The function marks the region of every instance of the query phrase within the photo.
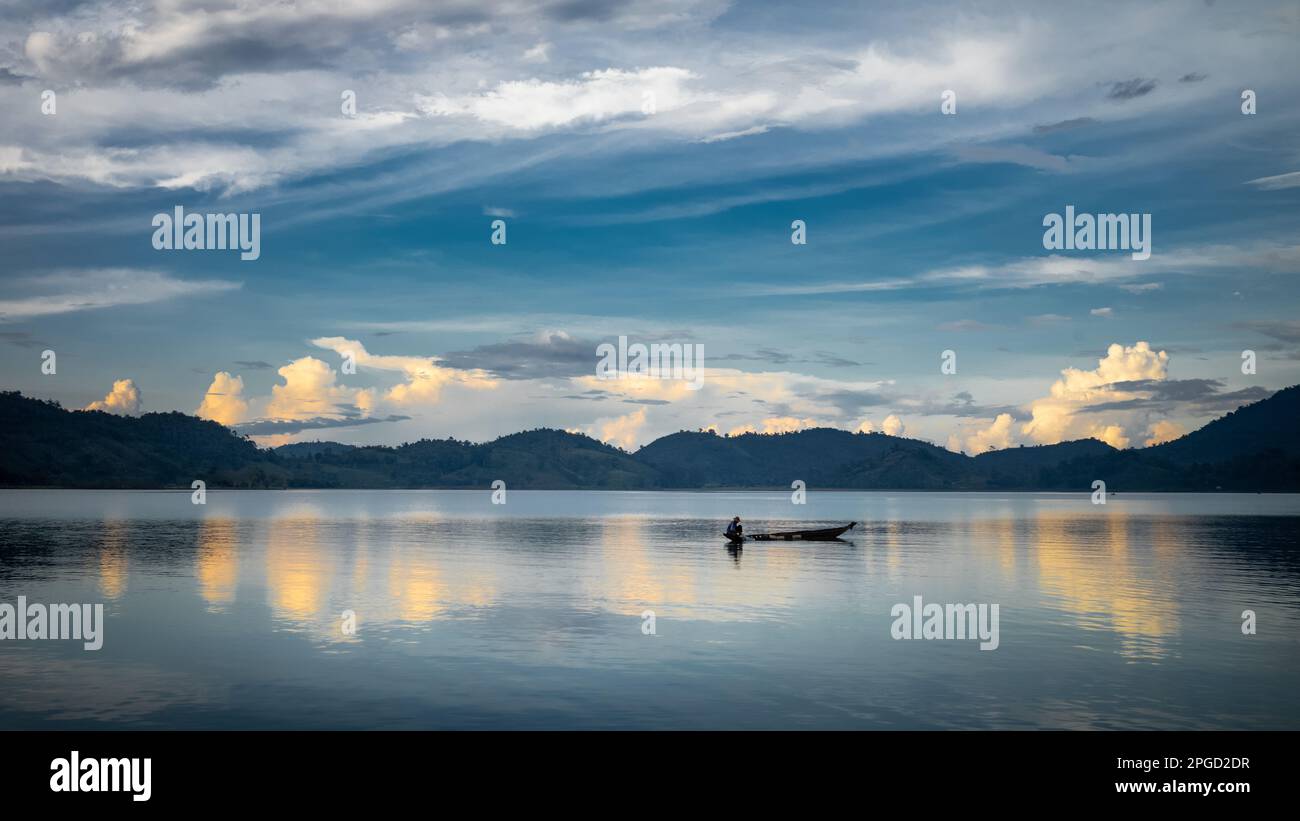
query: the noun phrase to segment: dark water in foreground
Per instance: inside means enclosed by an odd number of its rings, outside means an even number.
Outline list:
[[[1136,494],[1093,506],[1087,494],[810,493],[807,506],[793,506],[788,493],[651,493],[509,492],[508,505],[491,505],[488,491],[209,492],[206,506],[193,506],[188,492],[0,491],[0,602],[104,602],[104,648],[88,653],[75,641],[0,641],[0,728],[1300,728],[1300,500],[1299,496]],[[977,641],[892,640],[890,608],[916,595],[928,602],[999,604],[999,648],[981,652]],[[809,522],[863,521],[847,543],[756,543],[733,553],[717,534],[734,512],[753,530]],[[1245,608],[1257,612],[1258,634],[1240,631]],[[345,610],[356,613],[355,635],[341,629]],[[654,611],[655,635],[642,633],[646,610]]]

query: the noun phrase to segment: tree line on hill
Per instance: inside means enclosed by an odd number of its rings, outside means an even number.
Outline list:
[[[1179,439],[1150,448],[1118,450],[1093,439],[964,455],[918,440],[820,427],[784,434],[723,436],[707,431],[685,431],[665,436],[631,454],[580,434],[550,429],[527,430],[484,443],[426,439],[397,446],[356,446],[331,442],[298,443],[267,449],[217,423],[176,412],[121,416],[95,411],[73,411],[14,392],[0,392],[0,487],[150,488],[188,487],[195,478],[217,488],[486,488],[500,478],[512,489],[579,489],[788,488],[795,479],[820,488],[927,490],[1082,490],[1101,478],[1112,491],[1300,491],[1300,385],[1234,411]]]

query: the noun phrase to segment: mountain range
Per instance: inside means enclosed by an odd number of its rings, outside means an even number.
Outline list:
[[[187,487],[197,478],[214,487],[257,488],[486,488],[500,478],[512,489],[788,488],[797,479],[814,488],[935,490],[1081,490],[1102,478],[1110,491],[1300,491],[1300,386],[1293,386],[1228,414],[1176,440],[1147,448],[1119,450],[1093,439],[1005,449],[967,457],[923,441],[874,433],[854,433],[834,428],[814,428],[789,433],[724,436],[708,431],[685,431],[665,436],[629,453],[580,434],[551,429],[529,430],[484,443],[426,439],[394,447],[315,442],[263,448],[221,424],[176,412],[122,416],[96,411],[74,411],[15,392],[0,392],[0,487],[148,488]]]

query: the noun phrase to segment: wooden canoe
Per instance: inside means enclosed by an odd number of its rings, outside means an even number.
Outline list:
[[[831,528],[751,534],[746,534],[739,536],[724,533],[728,540],[737,544],[747,541],[830,541],[835,540],[856,526],[856,522],[850,522],[849,525]]]

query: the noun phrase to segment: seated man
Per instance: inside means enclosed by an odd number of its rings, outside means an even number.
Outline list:
[[[743,533],[740,517],[736,515],[726,529],[726,535],[730,537],[741,537]]]

